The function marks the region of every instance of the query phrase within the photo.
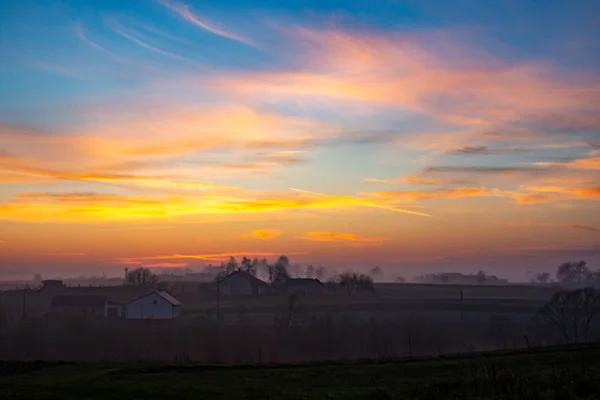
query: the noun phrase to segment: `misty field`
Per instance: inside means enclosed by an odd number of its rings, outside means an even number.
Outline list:
[[[600,344],[585,345],[505,352],[496,352],[423,359],[402,359],[345,363],[320,363],[301,365],[243,366],[237,367],[155,363],[117,364],[18,362],[0,362],[0,392],[5,399],[132,399],[187,398],[210,399],[482,399],[600,399]]]

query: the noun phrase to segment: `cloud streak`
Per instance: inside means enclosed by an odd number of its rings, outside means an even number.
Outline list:
[[[213,34],[232,40],[248,45],[253,45],[252,41],[242,36],[233,33],[210,24],[198,15],[193,13],[190,9],[189,6],[182,3],[177,3],[165,0],[155,0],[157,3],[162,5],[194,25]]]
[[[346,233],[330,232],[307,232],[299,238],[303,240],[322,242],[349,242],[355,245],[373,245],[377,246],[381,245],[383,239],[377,238],[370,238],[353,234]]]
[[[272,239],[281,235],[281,231],[276,229],[255,229],[257,230],[253,230],[249,233],[242,236],[244,238],[250,238],[262,240],[268,240]]]

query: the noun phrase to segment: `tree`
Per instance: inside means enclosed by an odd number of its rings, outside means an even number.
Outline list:
[[[591,277],[592,273],[587,266],[587,263],[583,260],[575,262],[572,261],[566,262],[560,265],[557,270],[556,277],[559,282],[565,285],[579,285],[587,283]]]
[[[395,282],[398,283],[405,283],[406,281],[406,279],[405,278],[401,276],[397,276],[395,279]]]
[[[361,274],[357,277],[356,285],[359,292],[371,292],[375,291],[373,278],[367,275]]]
[[[375,291],[374,286],[373,279],[367,275],[347,272],[339,275],[335,281],[337,284],[345,289],[350,296],[356,291],[360,292]]]
[[[310,264],[306,267],[305,272],[305,277],[308,278],[313,278],[313,277],[315,274],[315,267],[311,264]]]
[[[126,282],[127,285],[136,286],[147,286],[156,284],[158,281],[157,275],[153,274],[151,270],[147,268],[140,267],[127,273]]]
[[[225,266],[225,270],[227,274],[228,275],[237,270],[238,268],[238,264],[235,258],[236,257],[231,256],[230,257],[226,265]]]
[[[325,267],[321,266],[318,266],[315,270],[315,277],[320,280],[322,281],[325,277],[326,273]]]
[[[540,273],[535,276],[535,281],[542,284],[546,284],[550,282],[550,273],[546,272],[542,273]]]
[[[589,330],[594,320],[600,312],[600,292],[590,287],[588,287],[571,291],[564,291],[556,293],[552,296],[551,300],[539,310],[539,314],[548,322],[555,326],[560,332],[566,342],[576,342],[588,340]]]
[[[243,258],[240,264],[241,268],[241,270],[250,274],[254,276],[256,275],[255,265],[253,261],[252,261],[247,257],[243,257]],[[255,259],[257,263],[259,262]]]
[[[268,265],[268,278],[271,284],[275,286],[284,283],[290,276],[288,269],[289,265],[289,259],[285,256],[280,256],[274,265]]]
[[[375,280],[377,280],[381,278],[383,274],[382,269],[379,267],[373,267],[370,272],[370,276]]]

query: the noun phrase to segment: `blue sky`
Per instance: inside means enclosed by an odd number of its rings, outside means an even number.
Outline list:
[[[265,254],[298,253],[299,261],[347,264],[350,257],[356,269],[376,262],[394,273],[419,262],[431,267],[495,265],[510,259],[512,276],[523,278],[530,265],[543,270],[549,255],[596,257],[600,221],[595,213],[600,197],[600,46],[600,3],[593,1],[171,1],[58,1],[25,0],[0,3],[0,228],[0,261],[31,266],[50,253],[56,263],[78,264],[74,254],[83,254],[97,268],[120,268],[121,262],[142,263],[151,259],[192,266],[231,253],[259,251]],[[99,224],[109,224],[106,232],[148,224],[173,229],[142,230],[139,237],[115,239],[114,234],[96,234]],[[204,224],[222,223],[211,237],[198,236]],[[41,243],[26,251],[26,235]],[[182,261],[169,259],[169,254],[190,255]]]

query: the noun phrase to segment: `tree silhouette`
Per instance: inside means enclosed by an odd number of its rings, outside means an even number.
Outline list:
[[[128,272],[126,278],[126,284],[132,286],[147,286],[157,284],[158,280],[157,276],[150,271],[152,270],[145,268],[141,267],[134,270]]]
[[[587,287],[588,288],[579,289],[572,291],[566,291],[555,293],[552,297],[550,301],[539,310],[539,314],[558,329],[566,342],[576,342],[588,340],[589,330],[594,320],[600,312],[600,293],[593,288]]]
[[[280,256],[274,265],[269,265],[267,269],[268,273],[268,278],[271,284],[275,286],[285,283],[286,280],[290,278],[290,275],[288,270],[289,264],[289,259],[285,256]]]
[[[256,264],[251,260],[247,257],[243,257],[243,258],[240,264],[241,270],[255,276],[256,274],[255,266],[258,264],[258,260],[255,259],[256,263]]]
[[[226,274],[228,275],[237,270],[238,268],[238,264],[235,258],[236,257],[231,256],[230,257],[225,267]]]
[[[305,272],[305,277],[308,278],[313,278],[315,274],[315,267],[311,264],[310,264],[306,267]]]
[[[321,266],[319,266],[315,269],[314,273],[316,278],[322,281],[325,277],[326,273],[325,267]]]
[[[550,281],[550,273],[546,272],[542,273],[540,273],[536,275],[535,280],[540,283],[545,284],[549,283]]]
[[[375,280],[377,280],[381,278],[383,274],[382,269],[379,267],[373,267],[370,272],[370,276]]]
[[[587,263],[582,260],[576,262],[572,261],[566,262],[560,265],[557,270],[556,276],[557,280],[563,284],[568,285],[573,285],[584,284],[588,282],[593,275],[587,266]]]
[[[337,284],[345,289],[348,294],[351,295],[356,291],[361,292],[365,292],[374,291],[374,285],[373,280],[370,276],[366,275],[347,272],[339,275],[336,280]]]

